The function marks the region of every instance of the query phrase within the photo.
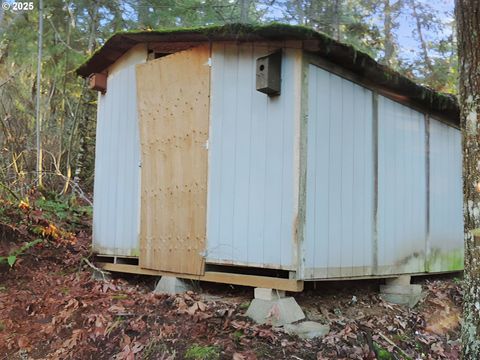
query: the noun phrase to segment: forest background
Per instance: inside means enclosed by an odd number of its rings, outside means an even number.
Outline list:
[[[349,44],[416,81],[442,92],[456,93],[457,63],[454,10],[454,0],[179,0],[43,0],[42,51],[39,55],[39,0],[33,3],[34,10],[13,11],[11,0],[5,0],[9,6],[0,7],[0,191],[21,198],[31,189],[39,185],[36,171],[37,157],[37,116],[41,119],[41,133],[43,191],[55,197],[73,194],[90,199],[93,186],[97,94],[88,90],[84,80],[77,77],[75,70],[92,52],[114,33],[126,30],[189,27],[240,22],[256,24],[275,22],[304,25],[325,33],[336,39]],[[37,81],[38,58],[41,65],[41,82]],[[36,104],[37,96],[39,100],[38,115]]]

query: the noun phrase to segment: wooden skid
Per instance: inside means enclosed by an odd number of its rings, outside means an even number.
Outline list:
[[[269,288],[293,292],[299,292],[303,291],[303,281],[292,279],[286,279],[273,277],[250,275],[228,273],[207,271],[202,275],[181,274],[169,272],[146,269],[136,265],[105,263],[96,263],[101,268],[107,271],[159,276],[165,275],[174,276],[179,278],[197,280],[202,281],[228,284],[245,286]]]

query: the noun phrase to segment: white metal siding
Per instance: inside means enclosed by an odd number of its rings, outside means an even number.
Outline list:
[[[123,63],[120,59],[111,70],[108,79],[106,95],[99,95],[98,104],[94,193],[93,230],[93,249],[100,254],[113,255],[138,256],[138,250],[140,190],[140,147],[137,120],[136,97],[135,64],[143,62],[146,57],[146,51],[134,50],[134,53],[126,54]]]
[[[463,259],[463,209],[461,136],[461,132],[436,120],[430,119],[430,216],[429,257],[427,263],[427,270],[433,272],[437,271],[458,270],[462,269]]]
[[[294,58],[295,50],[285,50],[282,63],[282,92],[280,96],[270,97],[255,90],[255,79],[256,59],[275,50],[251,44],[236,45],[218,43],[213,46],[211,92],[211,117],[209,147],[209,172],[207,238],[207,262],[226,263],[278,268],[292,268],[295,252],[293,248],[294,198],[294,125],[295,113]]]
[[[405,106],[379,95],[378,108],[378,223],[378,273],[384,274],[406,272],[423,272],[425,269],[426,225],[426,157],[425,124],[424,115]]]
[[[306,225],[304,249],[305,267],[305,278],[315,278],[366,275],[371,273],[372,258],[373,190],[372,95],[371,91],[313,65],[309,65],[308,87],[307,174]]]

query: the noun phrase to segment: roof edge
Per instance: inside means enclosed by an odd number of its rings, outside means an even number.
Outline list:
[[[274,23],[263,25],[235,24],[219,25],[200,27],[166,29],[151,31],[125,31],[114,34],[98,49],[76,70],[77,74],[85,78],[92,73],[103,71],[134,46],[140,43],[153,42],[198,42],[221,41],[256,41],[301,40],[311,44],[303,50],[317,55],[350,71],[376,85],[401,96],[406,97],[432,115],[448,119],[455,127],[460,125],[460,109],[455,95],[438,92],[428,87],[421,85],[392,69],[379,63],[367,54],[349,45],[339,42],[324,34],[303,26]]]

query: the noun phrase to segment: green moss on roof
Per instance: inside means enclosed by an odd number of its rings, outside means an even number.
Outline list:
[[[235,23],[222,25],[216,25],[193,27],[185,27],[167,28],[155,30],[133,30],[118,32],[112,36],[120,34],[147,34],[151,33],[160,34],[171,34],[194,33],[210,36],[229,35],[234,33],[240,36],[245,36],[255,34],[259,34],[266,37],[270,36],[278,36],[278,32],[287,32],[291,35],[302,39],[309,38],[314,38],[320,35],[328,38],[328,36],[305,26],[297,25],[292,25],[274,22],[272,23],[261,25]]]
[[[367,54],[358,50],[352,46],[341,43],[324,34],[307,27],[277,23],[273,23],[265,25],[234,24],[152,30],[138,30],[119,32],[113,35],[98,49],[77,70],[77,74],[86,77],[95,72],[103,71],[136,44],[148,42],[185,42],[196,41],[201,42],[218,40],[259,41],[292,40],[318,40],[316,54],[365,78],[381,87],[387,88],[397,94],[409,98],[421,106],[438,115],[453,119],[454,124],[459,124],[459,110],[457,101],[453,95],[440,93],[418,84],[397,72],[377,62]]]
[[[152,30],[132,30],[116,32],[106,40],[104,44],[95,50],[76,71],[80,74],[84,68],[88,66],[89,62],[98,55],[100,55],[105,46],[114,39],[124,36],[133,35],[195,35],[202,35],[213,40],[216,38],[235,34],[237,38],[242,39],[258,36],[268,39],[283,39],[287,33],[290,39],[315,39],[320,37],[327,41],[332,40],[329,36],[304,26],[278,23],[272,23],[265,25],[257,25],[233,23],[233,24],[190,27],[185,27],[167,28]]]

